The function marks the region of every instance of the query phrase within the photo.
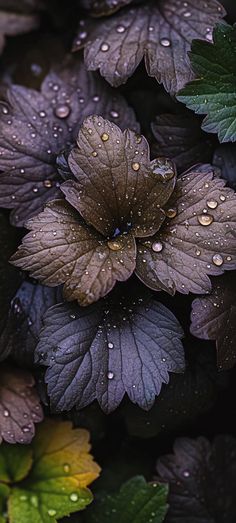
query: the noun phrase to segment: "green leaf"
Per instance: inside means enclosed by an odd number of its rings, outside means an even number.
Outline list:
[[[0,508],[5,509],[5,498],[8,497],[8,515],[10,523],[55,523],[60,518],[83,509],[92,501],[92,493],[87,487],[99,474],[99,468],[90,454],[89,435],[87,430],[73,429],[71,422],[64,422],[48,420],[39,426],[34,442],[26,448],[20,445],[11,446],[6,444],[1,445],[0,460]],[[11,492],[6,483],[10,483]]]
[[[197,75],[197,79],[187,84],[179,93],[177,97],[179,101],[185,103],[187,107],[199,114],[208,114],[204,120],[201,128],[210,133],[218,133],[220,142],[236,141],[236,27],[221,23],[217,25],[213,32],[213,43],[199,40],[195,40],[192,45],[192,50],[190,54],[191,63],[194,71]]]
[[[142,476],[136,476],[128,481],[121,487],[120,491],[111,495],[107,495],[99,501],[93,506],[92,511],[88,511],[88,519],[85,520],[91,523],[163,523],[168,507],[166,502],[168,491],[167,485],[160,485],[156,483],[148,484]]]
[[[2,486],[1,482],[8,483],[17,482],[24,479],[28,473],[32,465],[32,449],[28,446],[6,444],[0,445],[0,489]]]

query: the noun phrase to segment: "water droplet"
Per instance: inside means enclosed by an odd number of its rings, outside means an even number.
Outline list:
[[[9,413],[10,414],[8,409],[5,409],[3,413],[4,417],[9,417]]]
[[[78,494],[76,493],[72,493],[70,496],[70,500],[74,502],[78,501]]]
[[[51,517],[55,516],[56,514],[56,510],[52,509],[49,509],[48,511],[48,515]]]
[[[69,473],[70,471],[70,465],[68,464],[64,464],[63,467],[63,469],[65,473]]]
[[[111,349],[114,347],[114,344],[111,342],[108,343],[108,348]]]
[[[165,213],[168,218],[175,218],[177,214],[177,210],[173,208],[171,208],[167,210],[166,209]]]
[[[208,208],[212,209],[216,209],[218,205],[218,202],[215,200],[208,200],[207,203]]]
[[[163,244],[161,242],[157,241],[158,242],[153,242],[152,247],[152,249],[153,251],[158,253],[162,251],[163,249]]]
[[[119,117],[119,113],[116,111],[112,110],[110,113],[111,117],[114,118],[118,118]]]
[[[228,261],[232,261],[232,257],[231,256],[227,256],[226,259]]]
[[[132,168],[134,171],[138,171],[140,168],[140,164],[138,162],[134,162],[133,164],[132,162]]]
[[[185,19],[186,18],[189,18],[191,16],[191,12],[190,11],[186,11],[184,14]]]
[[[200,249],[196,249],[196,250],[195,252],[198,257],[199,255],[200,257],[201,253]]]
[[[27,500],[27,496],[25,495],[21,495],[20,498],[21,501],[26,501]]]
[[[107,244],[110,250],[111,249],[113,251],[120,251],[118,250],[122,249],[122,244],[116,240],[108,240]]]
[[[102,141],[105,142],[109,140],[109,135],[107,133],[103,133],[101,137]]]
[[[28,428],[30,427],[25,426],[21,428],[23,429],[21,430],[25,433],[28,433],[30,429]]]
[[[64,104],[60,105],[58,105],[55,109],[55,114],[58,118],[63,119],[68,117],[71,111],[70,107],[68,105]]]
[[[45,111],[40,111],[39,114],[40,117],[42,118],[46,117],[46,115]]]
[[[214,220],[213,216],[212,216],[208,214],[202,214],[196,218],[198,218],[199,225],[200,224],[204,226],[208,226],[212,224]]]
[[[223,195],[220,195],[220,199],[223,203],[226,199],[227,198]]]
[[[187,470],[183,472],[183,476],[187,478],[190,476],[189,470],[188,472]]]
[[[97,157],[98,155],[99,154],[95,151],[93,151],[92,154],[93,157]]]
[[[160,43],[163,47],[170,47],[171,45],[171,41],[167,38],[161,38]]]
[[[124,33],[125,31],[125,27],[121,25],[118,25],[116,29],[118,33]]]
[[[51,180],[47,179],[43,181],[43,183],[46,188],[51,188],[52,187],[52,183]]]
[[[30,498],[30,501],[32,505],[36,508],[37,508],[39,503],[38,502],[38,497],[34,495],[33,494]]]
[[[102,52],[107,52],[108,51],[110,46],[106,43],[103,43],[100,48]]]
[[[112,380],[114,376],[114,373],[110,371],[107,373],[107,378],[110,380]]]
[[[38,188],[36,187],[34,187],[33,190],[34,193],[37,193],[38,192]]]
[[[212,262],[213,260],[214,265],[219,266],[221,266],[224,262],[223,257],[219,254],[218,253],[216,254],[212,257]]]

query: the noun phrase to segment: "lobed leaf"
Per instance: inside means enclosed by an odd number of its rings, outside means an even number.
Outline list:
[[[101,22],[84,24],[80,28],[74,43],[74,50],[85,47],[84,55],[86,67],[90,70],[95,70],[99,69],[101,74],[111,85],[116,86],[126,82],[133,73],[143,58],[149,75],[156,78],[158,82],[163,83],[165,89],[173,95],[193,77],[188,56],[192,40],[196,38],[211,39],[212,29],[216,22],[226,14],[222,6],[215,0],[203,1],[189,0],[187,4],[178,0],[159,0],[158,3],[154,1],[147,2],[142,6],[132,6]]]
[[[36,353],[40,362],[48,367],[45,378],[48,388],[52,408],[57,411],[69,410],[75,405],[80,409],[97,399],[104,412],[110,412],[117,407],[126,392],[132,401],[147,410],[152,406],[155,396],[159,394],[163,383],[169,383],[169,372],[182,372],[184,368],[184,354],[181,339],[183,332],[177,320],[171,312],[161,304],[154,301],[150,296],[137,294],[132,291],[120,294],[119,289],[112,296],[89,307],[84,310],[77,305],[61,304],[50,308],[45,316],[45,325],[42,331]]]
[[[214,43],[204,42],[197,40],[193,42],[190,56],[193,69],[198,78],[187,85],[180,91],[177,97],[179,101],[185,103],[187,107],[199,114],[207,114],[206,118],[203,120],[202,129],[210,133],[218,133],[220,142],[236,141],[236,75],[235,71],[236,49],[236,28],[223,23],[217,25],[213,32],[213,37]]]

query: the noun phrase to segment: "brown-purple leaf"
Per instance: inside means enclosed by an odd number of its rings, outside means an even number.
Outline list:
[[[162,159],[150,162],[149,147],[145,138],[129,130],[123,132],[116,125],[99,117],[89,117],[84,122],[79,134],[77,143],[78,147],[73,150],[69,158],[70,167],[77,181],[69,181],[64,183],[62,189],[68,201],[80,212],[84,219],[105,236],[112,236],[118,228],[120,231],[132,228],[133,235],[142,237],[154,234],[160,227],[165,217],[161,208],[168,200],[174,188],[175,182],[175,169],[172,162]]]
[[[211,282],[208,275],[219,275],[228,270],[236,269],[236,195],[232,189],[225,187],[225,181],[214,176],[213,170],[208,166],[199,168],[194,168],[177,179],[176,188],[166,207],[167,220],[162,227],[160,232],[150,239],[140,241],[138,247],[137,265],[136,272],[138,276],[146,285],[155,290],[164,290],[172,294],[178,291],[185,294],[192,292],[197,294],[208,293],[211,289]]]
[[[218,279],[213,281],[212,288],[212,293],[207,297],[195,299],[192,304],[191,325],[191,331],[194,336],[205,339],[216,340],[217,356],[218,369],[231,369],[236,364],[236,304],[235,300],[236,294],[236,284],[235,273],[229,273]]]
[[[85,117],[91,114],[101,114],[118,123],[123,128],[129,127],[139,131],[139,126],[136,120],[132,109],[128,107],[122,96],[115,92],[93,73],[88,73],[81,62],[69,62],[64,67],[58,68],[48,74],[42,84],[40,92],[21,86],[14,85],[9,88],[7,94],[0,104],[0,127],[1,131],[0,146],[0,168],[3,172],[0,177],[0,206],[12,209],[11,222],[15,225],[20,226],[24,225],[25,221],[39,212],[47,201],[61,197],[60,188],[61,179],[56,166],[56,158],[59,153],[74,143],[80,127]]]
[[[14,265],[30,271],[31,275],[46,285],[56,286],[64,282],[64,296],[69,301],[78,300],[81,305],[87,305],[99,299],[110,291],[116,282],[128,279],[135,269],[136,253],[136,245],[133,235],[129,234],[120,236],[118,240],[108,240],[93,229],[88,227],[81,219],[78,213],[66,202],[61,199],[47,204],[44,211],[29,221],[27,225],[31,232],[27,234],[17,252],[12,258]]]
[[[225,14],[223,7],[215,0],[197,0],[190,0],[186,3],[179,0],[161,0],[146,3],[142,6],[133,7],[123,10],[102,22],[86,23],[80,28],[74,43],[74,51],[85,46],[85,62],[88,69],[93,70],[99,69],[101,73],[111,85],[117,86],[125,82],[133,73],[143,58],[149,75],[155,77],[158,82],[162,83],[167,91],[173,94],[183,87],[193,76],[188,55],[192,40],[197,38],[211,40],[212,30],[216,22],[220,20]]]
[[[35,431],[34,424],[43,420],[43,413],[37,393],[34,387],[34,380],[31,374],[23,370],[1,365],[0,376],[0,443],[3,439],[9,443],[30,443],[34,435]]]

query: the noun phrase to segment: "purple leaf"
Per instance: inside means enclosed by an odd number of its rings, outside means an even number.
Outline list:
[[[1,366],[0,375],[0,443],[3,439],[9,443],[30,443],[34,435],[35,431],[34,424],[43,420],[43,412],[39,402],[38,396],[34,387],[34,378],[27,372],[19,369],[9,368],[5,366]]]
[[[213,141],[201,129],[201,121],[195,116],[184,112],[179,114],[164,114],[157,116],[152,125],[152,129],[156,142],[153,146],[153,152],[155,156],[162,155],[171,158],[175,163],[179,172],[183,172],[199,162],[210,162],[212,158],[212,154],[214,146]]]
[[[160,0],[157,2],[150,2],[145,5],[126,9],[103,21],[85,24],[80,28],[74,43],[74,51],[85,46],[85,63],[89,70],[100,70],[101,75],[112,85],[117,86],[125,82],[133,73],[143,58],[149,75],[156,78],[158,82],[162,83],[167,91],[174,94],[190,80],[193,76],[188,55],[192,40],[198,38],[211,40],[213,26],[225,15],[225,11],[216,0],[203,1],[189,0],[186,4],[177,0]]]
[[[177,439],[174,446],[174,454],[165,456],[159,459],[157,466],[157,471],[162,481],[169,483],[170,490],[168,500],[170,507],[166,519],[166,523],[199,523],[234,523],[236,516],[235,482],[236,478],[236,440],[230,436],[221,435],[216,437],[212,445],[203,437],[198,438],[194,440],[185,438]]]
[[[56,158],[59,153],[74,143],[79,129],[85,117],[91,114],[101,114],[113,120],[125,128],[129,126],[135,130],[139,130],[133,111],[127,105],[124,99],[91,73],[86,72],[82,63],[75,63],[71,62],[67,66],[49,73],[43,82],[40,93],[25,87],[13,85],[9,88],[6,96],[0,105],[0,123],[1,127],[0,150],[0,169],[5,172],[0,175],[0,206],[12,209],[11,220],[14,225],[20,226],[24,225],[25,221],[39,212],[47,201],[61,196],[60,187],[62,180],[56,169]]]
[[[84,8],[90,12],[92,16],[102,16],[109,15],[117,11],[123,7],[124,6],[129,4],[133,1],[131,0],[81,0],[81,4]]]
[[[218,365],[219,369],[230,369],[235,365],[236,361],[236,306],[235,302],[236,290],[236,281],[234,273],[224,275],[221,279],[214,280],[212,287],[212,293],[207,297],[194,300],[192,306],[192,310],[191,321],[192,319],[191,330],[192,334],[199,338],[211,340],[216,340],[217,355]]]
[[[139,295],[126,289],[126,293],[113,293],[113,297],[101,301],[85,309],[81,308],[77,305],[60,304],[49,309],[45,316],[45,325],[37,348],[38,360],[48,367],[45,375],[52,408],[57,411],[69,410],[74,406],[82,408],[97,399],[103,410],[108,413],[117,407],[126,392],[132,401],[145,409],[149,409],[160,392],[162,384],[169,381],[168,372],[182,372],[184,368],[184,354],[181,339],[183,332],[177,320],[171,312],[161,304],[156,302],[148,295]]]

